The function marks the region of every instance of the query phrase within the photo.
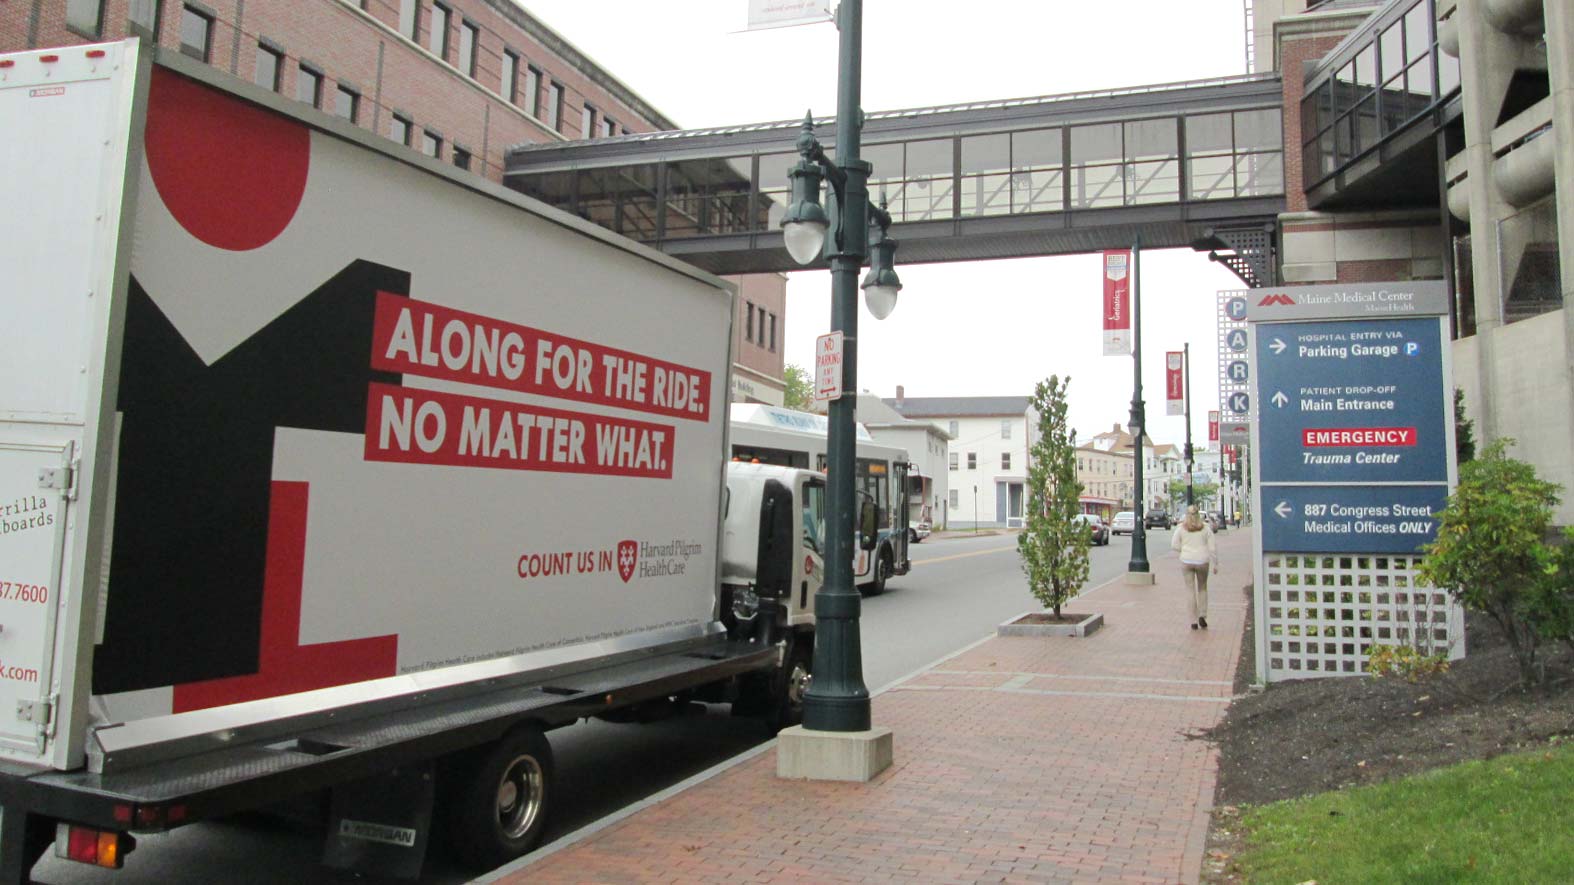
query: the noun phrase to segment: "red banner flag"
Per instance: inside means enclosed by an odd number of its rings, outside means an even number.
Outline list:
[[[1209,442],[1215,442],[1219,440],[1219,432],[1220,412],[1216,410],[1210,410],[1208,414],[1209,430]]]
[[[1131,256],[1130,250],[1108,250],[1103,252],[1103,355],[1129,355],[1131,351],[1131,308],[1129,295]]]
[[[1175,416],[1185,415],[1184,360],[1184,353],[1179,351],[1166,352],[1166,415]]]

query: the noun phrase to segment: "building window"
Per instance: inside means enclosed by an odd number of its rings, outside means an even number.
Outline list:
[[[773,312],[769,316],[769,351],[773,353],[776,352],[776,331],[777,317]]]
[[[565,91],[564,85],[553,81],[549,86],[547,115],[547,119],[554,132],[561,132],[563,120],[563,110]]]
[[[1001,470],[1011,470],[1011,455],[1008,451],[1001,454]]]
[[[472,156],[469,150],[456,145],[453,149],[452,154],[453,164],[460,169],[467,170],[471,169]]]
[[[358,116],[360,97],[358,93],[342,84],[336,86],[334,114],[353,123],[358,122]]]
[[[959,490],[949,490],[948,495],[949,508],[954,510],[959,508]]]
[[[533,117],[540,118],[540,91],[541,71],[533,66],[527,64],[525,73],[524,94],[525,103],[524,108]]]
[[[275,92],[280,91],[282,84],[283,54],[265,45],[258,45],[254,75],[254,82],[258,85]]]
[[[180,28],[181,52],[204,62],[209,62],[211,57],[211,44],[213,21],[212,17],[189,6],[184,6]]]
[[[429,157],[436,158],[440,157],[443,140],[439,135],[430,130],[423,130],[421,142],[421,152]]]
[[[418,23],[418,0],[401,0],[399,15],[399,33],[413,41],[417,39],[418,35],[417,27]]]
[[[430,51],[444,61],[448,61],[447,50],[449,25],[451,14],[449,9],[440,3],[434,3],[432,7],[429,40],[429,47]]]
[[[604,137],[613,137],[616,133],[616,124],[612,118],[604,116],[602,122],[602,133]]]
[[[321,107],[322,75],[303,64],[299,70],[297,80],[296,99],[316,107]]]
[[[950,435],[954,438],[959,436],[959,422],[955,420],[948,421],[948,430]]]
[[[501,63],[502,67],[500,81],[500,95],[511,104],[518,104],[517,78],[519,66],[519,56],[510,50],[504,49]]]
[[[1011,439],[1012,423],[1010,420],[1002,420],[1000,423],[1000,439],[1007,440]]]
[[[66,7],[66,21],[67,27],[89,37],[97,37],[101,35],[103,15],[103,0],[68,0]]]
[[[955,471],[959,469],[959,453],[955,452],[951,452],[948,457],[949,459],[949,469]]]
[[[462,21],[459,30],[459,57],[458,66],[461,71],[468,76],[474,78],[476,71],[476,51],[479,41],[479,28],[474,24],[468,21]]]
[[[977,452],[967,452],[967,470],[977,470]]]
[[[389,138],[405,146],[411,146],[412,121],[398,114],[394,114],[391,120],[389,132]]]
[[[151,37],[158,37],[159,0],[131,0],[131,8],[126,11],[126,20],[131,26],[131,33],[136,34],[142,34]]]
[[[597,113],[593,106],[587,104],[582,107],[582,116],[581,137],[585,139],[590,139],[595,137],[596,133],[596,119]]]
[[[746,302],[746,325],[745,338],[752,343],[754,339],[754,322],[755,308],[752,302]]]

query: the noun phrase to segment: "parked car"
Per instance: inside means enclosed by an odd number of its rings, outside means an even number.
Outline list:
[[[1134,532],[1135,526],[1135,514],[1131,511],[1122,511],[1115,514],[1111,528],[1112,534],[1130,534]]]
[[[1145,527],[1150,529],[1155,528],[1170,529],[1173,525],[1173,521],[1171,516],[1167,511],[1159,510],[1154,510],[1146,513],[1144,517],[1144,523]]]
[[[919,543],[928,537],[932,531],[931,522],[924,520],[914,524],[909,527],[909,539],[911,543]]]
[[[1096,545],[1108,545],[1110,540],[1110,530],[1101,517],[1095,514],[1080,514],[1074,517],[1074,521],[1085,524],[1089,526],[1091,544]]]

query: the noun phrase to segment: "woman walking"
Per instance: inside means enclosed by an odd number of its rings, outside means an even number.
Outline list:
[[[1209,569],[1216,574],[1218,570],[1217,550],[1213,532],[1200,515],[1197,507],[1189,506],[1184,521],[1173,531],[1171,547],[1178,552],[1187,589],[1191,594],[1191,629],[1207,628],[1207,585]]]

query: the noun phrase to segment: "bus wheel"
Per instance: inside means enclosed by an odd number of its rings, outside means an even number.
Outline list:
[[[881,546],[874,568],[874,579],[869,583],[862,586],[864,594],[871,597],[880,595],[885,591],[887,579],[894,572],[894,558],[889,547]]]

